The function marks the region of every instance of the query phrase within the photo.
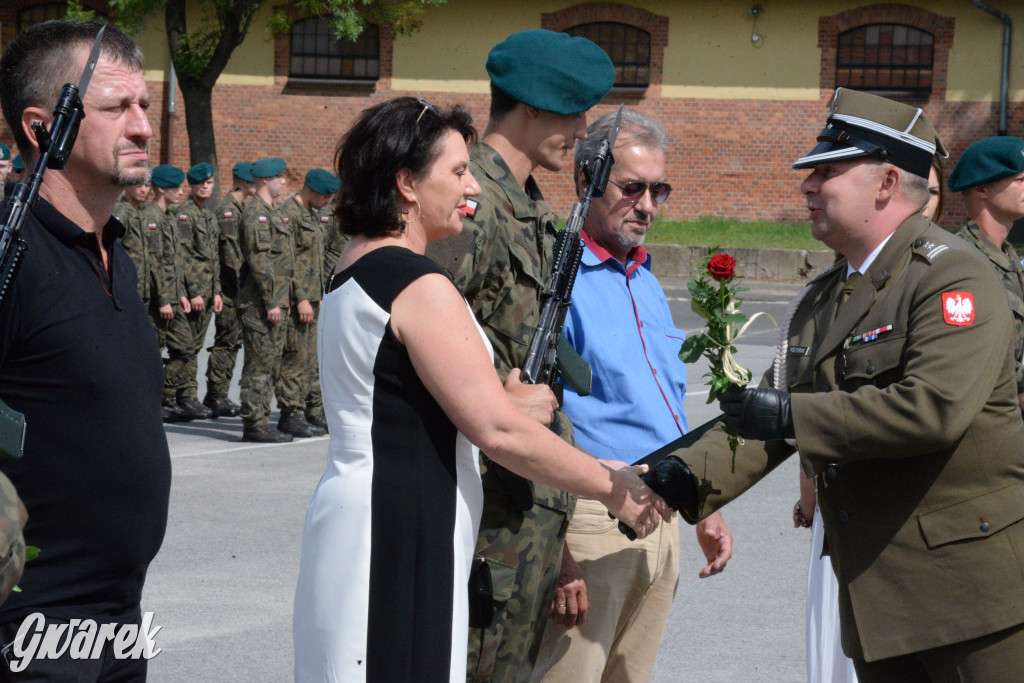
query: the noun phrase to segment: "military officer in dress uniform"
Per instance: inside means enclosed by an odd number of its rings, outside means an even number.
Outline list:
[[[324,245],[318,212],[327,205],[340,186],[338,178],[324,169],[313,169],[306,173],[303,187],[281,207],[281,213],[287,219],[293,233],[295,246],[294,295],[297,305],[292,314],[292,324],[281,369],[278,401],[282,410],[279,429],[295,436],[323,435],[327,429],[319,386],[316,333],[320,302],[326,285],[324,266]]]
[[[967,210],[967,217],[956,234],[974,245],[989,261],[1003,284],[1014,322],[1015,379],[1020,403],[1024,409],[1024,367],[1021,362],[1024,351],[1024,267],[1019,256],[1007,239],[1014,222],[1024,216],[1024,139],[1007,136],[993,136],[975,142],[966,149],[950,176],[948,185],[951,191],[962,193]]]
[[[238,353],[242,346],[241,331],[237,308],[239,274],[243,262],[238,240],[238,228],[245,205],[256,191],[250,162],[239,162],[232,168],[233,189],[227,193],[217,210],[219,229],[219,283],[222,301],[222,310],[215,317],[215,335],[208,362],[207,373],[207,394],[203,402],[216,416],[238,416],[240,406],[229,399],[228,394],[233,375]]]
[[[1002,285],[976,249],[918,215],[928,198],[927,181],[932,154],[945,152],[922,110],[865,93],[838,88],[817,145],[793,167],[811,171],[802,184],[815,237],[844,256],[795,298],[781,334],[776,361],[759,386],[723,394],[721,405],[729,423],[746,441],[736,449],[735,472],[725,432],[716,426],[690,449],[681,449],[653,469],[654,488],[668,494],[690,522],[707,515],[749,487],[798,449],[803,470],[815,481],[830,556],[838,580],[843,651],[853,659],[860,681],[1016,681],[1024,667],[1024,432],[1013,373],[1013,324]]]
[[[491,82],[490,121],[471,154],[471,171],[483,190],[471,205],[462,234],[433,243],[426,253],[451,272],[456,286],[463,292],[493,346],[496,368],[504,380],[514,368],[522,368],[540,313],[540,293],[549,276],[558,220],[546,203],[532,174],[538,167],[556,172],[564,169],[577,139],[586,137],[586,113],[610,91],[616,74],[607,53],[588,39],[542,30],[530,30],[515,33],[491,49],[486,66]],[[563,541],[576,499],[569,493],[529,482],[481,456],[485,508],[475,553],[488,563],[494,590],[494,619],[488,627],[470,629],[467,681],[529,681],[549,616],[560,571]],[[572,425],[560,410],[551,428],[572,444]]]
[[[241,415],[243,422],[243,441],[266,442],[290,442],[294,437],[269,425],[270,401],[279,373],[286,339],[292,292],[293,262],[293,244],[291,231],[278,210],[272,204],[284,192],[286,163],[281,158],[267,158],[254,163],[252,173],[255,178],[256,192],[245,208],[239,230],[239,241],[244,262],[240,281],[239,312],[243,334],[244,360],[241,381]]]

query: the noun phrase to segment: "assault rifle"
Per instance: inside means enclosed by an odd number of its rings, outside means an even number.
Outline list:
[[[539,324],[530,344],[522,372],[522,379],[525,383],[536,384],[543,383],[553,387],[560,376],[582,397],[591,393],[592,370],[561,335],[574,284],[583,252],[583,243],[580,238],[581,230],[588,214],[592,198],[603,197],[614,160],[612,152],[621,122],[623,108],[620,104],[612,131],[600,144],[594,158],[585,162],[583,168],[588,184],[583,197],[575,203],[564,228],[556,240],[551,274],[541,293],[542,305]]]
[[[39,149],[38,157],[28,181],[15,184],[0,206],[0,307],[4,303],[22,262],[27,246],[21,235],[23,225],[36,200],[45,170],[49,168],[60,170],[65,167],[77,137],[80,121],[85,116],[82,101],[100,55],[105,25],[97,34],[78,85],[64,84],[53,114],[53,120],[48,132],[43,122],[33,122],[32,127]],[[0,456],[16,459],[21,457],[25,432],[25,417],[0,400]]]

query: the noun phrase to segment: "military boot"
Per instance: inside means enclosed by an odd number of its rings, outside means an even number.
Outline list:
[[[301,412],[295,411],[282,411],[280,419],[278,423],[278,430],[299,438],[306,438],[326,433],[322,431],[317,432],[317,428],[307,422]]]
[[[209,419],[213,417],[213,412],[202,404],[195,398],[188,396],[177,396],[177,403],[182,419],[188,421],[199,419]]]
[[[234,417],[238,415],[240,410],[240,406],[230,400],[226,394],[214,393],[208,393],[203,401],[203,405],[211,410],[214,418],[221,417]]]
[[[172,423],[180,421],[181,419],[180,411],[177,406],[177,403],[174,397],[169,395],[164,395],[161,404],[162,423]]]
[[[293,440],[292,435],[282,432],[268,424],[256,427],[245,428],[243,432],[242,441],[250,442],[269,443],[278,443],[289,442]]]
[[[324,415],[319,413],[315,414],[306,413],[306,420],[313,426],[323,429],[326,434],[329,430],[327,421]]]

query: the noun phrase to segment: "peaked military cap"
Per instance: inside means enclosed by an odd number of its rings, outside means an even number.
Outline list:
[[[340,185],[340,181],[338,177],[323,169],[316,168],[308,171],[305,177],[305,184],[314,192],[324,195],[331,195],[338,191]]]
[[[0,142],[0,161],[7,161],[11,160],[11,151],[8,145]]]
[[[252,171],[253,163],[249,162],[240,162],[235,164],[232,170],[233,176],[247,182],[253,182],[254,178]]]
[[[153,168],[151,172],[151,181],[153,185],[163,188],[175,188],[181,185],[186,179],[186,174],[180,169],[172,165],[164,164]]]
[[[251,170],[251,174],[255,177],[260,178],[270,178],[280,175],[285,171],[286,163],[282,158],[268,158],[260,160],[254,163]]]
[[[809,168],[822,163],[868,156],[884,160],[911,173],[927,178],[935,155],[948,156],[932,125],[921,109],[867,93],[837,87],[830,109],[826,127],[819,133],[815,147],[792,165],[794,169]]]
[[[201,162],[189,168],[186,177],[190,185],[194,185],[205,181],[213,177],[214,170],[211,164],[207,162]]]
[[[23,160],[21,154],[17,154],[12,161],[12,169],[19,171],[23,171],[25,168]]]
[[[532,107],[562,115],[573,115],[588,110],[602,100],[611,89],[615,80],[615,68],[604,50],[588,39],[541,29],[535,29],[514,33],[492,49],[487,59],[486,68],[491,80],[496,87],[516,100]]]
[[[1018,137],[1008,136],[992,136],[972,143],[964,152],[949,177],[948,186],[952,192],[961,192],[974,187],[994,182],[1024,172],[1024,140]]]

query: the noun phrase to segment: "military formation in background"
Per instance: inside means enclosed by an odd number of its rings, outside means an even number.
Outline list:
[[[137,267],[139,295],[148,311],[161,350],[165,352],[165,376],[162,409],[164,423],[242,416],[244,441],[277,442],[325,434],[327,429],[320,392],[315,335],[321,296],[347,239],[337,228],[332,211],[339,180],[323,168],[310,170],[301,189],[290,197],[286,191],[285,164],[279,157],[235,164],[232,170],[233,186],[218,203],[213,200],[215,168],[206,161],[185,170],[166,164],[152,169],[151,183],[127,189],[112,214],[127,227],[121,243]],[[206,394],[201,402],[198,395],[199,359],[211,321],[216,325],[206,373]],[[240,406],[228,397],[240,349],[244,347]],[[15,167],[9,149],[0,145],[0,175]],[[282,414],[275,428],[270,422],[270,401],[275,395]]]

